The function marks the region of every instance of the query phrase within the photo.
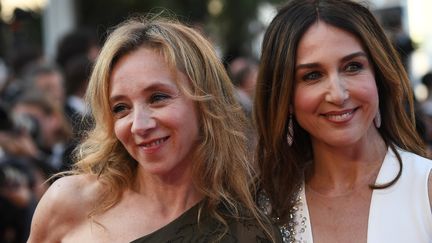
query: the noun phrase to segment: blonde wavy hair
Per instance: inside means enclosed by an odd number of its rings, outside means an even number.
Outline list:
[[[145,18],[135,18],[128,20],[116,27],[108,37],[95,64],[86,93],[86,99],[91,108],[95,124],[76,152],[78,162],[75,165],[75,173],[95,174],[105,187],[94,213],[99,213],[109,209],[120,200],[123,190],[132,186],[134,180],[137,163],[126,151],[113,132],[113,120],[109,103],[109,82],[112,69],[120,58],[140,48],[149,48],[161,52],[168,64],[186,74],[190,81],[191,88],[187,89],[178,84],[181,90],[196,102],[199,116],[200,138],[193,167],[193,180],[196,187],[204,196],[205,202],[202,207],[209,211],[212,216],[227,226],[224,216],[218,210],[218,205],[223,204],[234,217],[243,217],[245,211],[249,217],[256,218],[266,233],[271,236],[266,220],[257,209],[253,197],[255,191],[251,183],[254,179],[255,174],[247,155],[244,131],[246,122],[245,117],[233,94],[233,86],[211,44],[195,30],[176,21],[158,17],[153,19]]]

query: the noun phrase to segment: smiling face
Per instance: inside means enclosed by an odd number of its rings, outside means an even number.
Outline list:
[[[110,105],[114,122],[114,131],[116,136],[130,154],[139,164],[146,173],[165,175],[171,173],[178,173],[180,168],[188,168],[192,163],[191,159],[198,139],[198,118],[195,103],[181,92],[177,84],[189,87],[189,81],[185,75],[176,69],[170,68],[162,56],[157,51],[147,48],[141,48],[120,58],[113,69],[110,82]]]
[[[378,110],[378,93],[372,65],[369,60],[366,52],[359,41],[354,35],[319,21],[310,27],[299,42],[296,60],[294,107],[295,117],[300,126],[310,134],[313,144],[326,144],[332,146],[348,146],[364,140],[368,135],[377,131],[373,124],[373,120]]]

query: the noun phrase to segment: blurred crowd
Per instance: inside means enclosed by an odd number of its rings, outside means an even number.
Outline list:
[[[0,235],[0,242],[25,242],[28,236],[31,220],[36,204],[52,181],[47,180],[57,173],[67,170],[72,164],[72,152],[82,136],[91,125],[91,121],[83,98],[93,63],[98,55],[99,49],[97,38],[92,32],[85,30],[77,30],[67,34],[58,42],[56,60],[49,63],[45,57],[33,49],[23,49],[17,50],[9,66],[3,65],[4,80],[0,86]]]

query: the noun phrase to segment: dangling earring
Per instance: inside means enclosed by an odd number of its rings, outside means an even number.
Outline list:
[[[378,110],[378,111],[373,121],[376,128],[380,128],[381,124],[381,117],[379,109]]]
[[[288,124],[287,141],[288,145],[291,146],[292,146],[294,137],[293,136],[294,134],[292,117],[292,113],[290,112]]]

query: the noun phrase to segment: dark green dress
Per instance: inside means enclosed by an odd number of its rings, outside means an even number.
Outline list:
[[[198,213],[201,203],[198,203],[169,224],[152,233],[135,240],[131,243],[162,243],[166,242],[173,243],[182,243],[191,242],[204,243],[213,242],[236,243],[251,243],[256,242],[263,243],[272,242],[255,220],[247,219],[237,219],[224,217],[228,224],[228,232],[219,238],[221,234],[224,230],[224,226],[220,222],[213,218],[207,213],[201,211],[201,218],[199,224],[197,221]],[[277,227],[272,227],[276,239],[276,243],[282,242]],[[222,213],[226,214],[228,210],[221,210]]]

